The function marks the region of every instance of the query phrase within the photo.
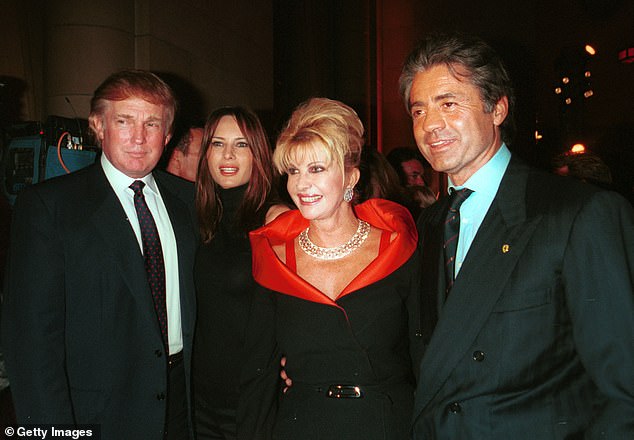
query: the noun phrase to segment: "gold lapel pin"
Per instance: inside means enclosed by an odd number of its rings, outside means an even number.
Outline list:
[[[502,247],[502,252],[504,253],[508,253],[510,251],[510,247],[509,244],[503,244]]]

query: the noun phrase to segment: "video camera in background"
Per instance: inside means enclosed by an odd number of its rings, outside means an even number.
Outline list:
[[[75,171],[94,163],[98,152],[98,147],[84,145],[83,134],[87,132],[87,125],[86,121],[55,116],[49,116],[44,124],[33,122],[13,125],[6,128],[8,141],[2,152],[2,189],[12,206],[18,193],[27,186],[61,175]]]

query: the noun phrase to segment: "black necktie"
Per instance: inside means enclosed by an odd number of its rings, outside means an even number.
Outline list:
[[[444,238],[443,247],[444,249],[446,292],[448,294],[453,285],[455,277],[455,260],[460,228],[460,215],[459,210],[461,205],[470,195],[473,191],[465,188],[460,190],[453,190],[449,197],[449,206],[444,226]]]
[[[137,214],[141,232],[142,240],[143,252],[147,277],[152,295],[155,309],[161,330],[164,344],[167,350],[168,344],[166,295],[165,272],[163,254],[160,239],[156,225],[152,215],[147,205],[143,194],[143,190],[145,183],[139,180],[136,180],[129,186],[134,192],[134,203]]]

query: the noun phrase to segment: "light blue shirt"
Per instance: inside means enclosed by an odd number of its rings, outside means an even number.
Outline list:
[[[455,276],[457,276],[466,257],[469,249],[484,218],[489,209],[498,190],[503,176],[510,162],[511,154],[506,145],[502,144],[501,148],[496,153],[487,163],[478,170],[461,186],[455,186],[449,178],[447,187],[457,189],[468,188],[474,192],[463,202],[460,208],[460,222],[459,239],[457,247],[455,265]]]

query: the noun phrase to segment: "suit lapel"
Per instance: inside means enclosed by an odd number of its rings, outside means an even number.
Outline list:
[[[449,199],[446,197],[435,204],[424,210],[417,223],[419,232],[419,246],[423,251],[422,284],[422,292],[421,313],[423,318],[421,323],[424,335],[431,335],[438,319],[439,314],[444,302],[444,257],[442,250],[443,246],[443,225]],[[426,345],[429,341],[429,336],[423,341]]]
[[[139,304],[141,310],[145,310],[157,327],[154,309],[146,277],[143,257],[133,230],[122,206],[118,198],[111,187],[100,165],[98,163],[88,185],[93,189],[95,206],[93,212],[92,220],[104,244],[104,252],[110,253],[117,271],[121,276],[130,293]]]
[[[193,291],[194,288],[191,282],[194,263],[193,259],[195,246],[195,234],[190,216],[190,208],[181,199],[176,196],[164,182],[161,173],[155,171],[154,175],[164,203],[167,210],[175,237],[177,247],[179,272],[179,288],[180,296],[181,316],[183,320],[183,328],[187,328],[194,323],[193,311],[195,310],[194,296],[187,293]]]
[[[526,184],[528,173],[527,168],[512,160],[502,181],[497,194],[484,220],[477,233],[450,294],[439,315],[438,323],[435,329],[420,366],[420,383],[416,397],[415,409],[421,412],[438,392],[452,371],[468,350],[485,324],[511,273],[537,225],[539,218],[526,218]],[[444,276],[439,267],[435,277],[439,279]],[[428,252],[428,246],[424,246],[423,255]]]

